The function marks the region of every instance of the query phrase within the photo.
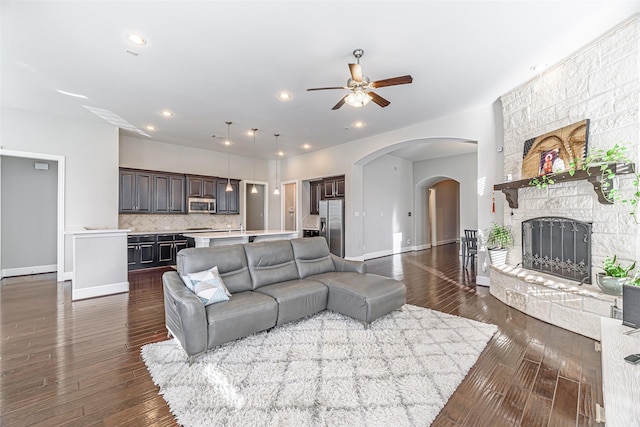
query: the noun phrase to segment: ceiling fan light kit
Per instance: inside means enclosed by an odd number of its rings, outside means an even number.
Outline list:
[[[353,93],[346,95],[345,102],[349,105],[353,107],[359,108],[365,106],[371,101],[372,97],[362,90],[363,89],[357,88]]]
[[[359,63],[360,58],[364,55],[364,49],[355,49],[353,54],[357,62],[348,64],[351,76],[347,81],[347,86],[313,88],[307,89],[307,91],[328,90],[340,89],[352,91],[342,98],[331,110],[336,110],[346,103],[351,106],[356,108],[360,108],[366,105],[372,100],[378,105],[383,108],[391,104],[389,101],[375,93],[371,89],[412,83],[412,77],[408,75],[385,79],[372,82],[367,76],[363,76],[361,67]]]

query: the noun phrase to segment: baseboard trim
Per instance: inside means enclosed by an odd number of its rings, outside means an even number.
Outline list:
[[[455,239],[450,239],[438,241],[435,244],[434,242],[434,246],[438,246],[453,243],[457,242],[460,240],[457,238],[453,238]]]
[[[114,294],[128,292],[129,290],[129,282],[127,281],[125,282],[115,283],[104,285],[97,286],[93,286],[88,288],[78,289],[74,289],[72,284],[72,301],[90,298]]]
[[[7,277],[22,276],[26,275],[48,273],[57,271],[57,267],[56,263],[51,265],[32,266],[26,267],[12,268],[2,269],[2,277]]]
[[[69,272],[64,272],[63,277],[63,281],[71,281],[73,278],[73,272],[71,271]]]
[[[490,278],[487,276],[476,276],[476,283],[477,285],[489,287],[490,285]]]
[[[419,245],[414,247],[414,251],[417,251],[429,249],[431,248],[431,244],[422,244],[424,245]]]

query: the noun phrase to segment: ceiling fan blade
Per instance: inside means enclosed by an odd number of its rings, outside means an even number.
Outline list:
[[[343,104],[344,105],[346,98],[349,95],[347,95],[341,99],[332,109],[332,110],[336,110],[340,108]]]
[[[350,63],[349,65],[350,73],[351,71],[352,80],[359,83],[362,82],[362,78],[363,78],[360,64],[354,64]]]
[[[382,97],[371,91],[367,92],[367,93],[372,99],[372,101],[379,105],[379,106],[384,108],[390,104],[390,101],[389,101]]]
[[[338,87],[330,87],[314,88],[310,88],[306,90],[308,91],[327,90],[342,89],[349,89],[342,86]]]
[[[384,87],[389,86],[407,84],[412,83],[413,78],[409,75],[402,76],[375,81],[370,84],[371,87],[376,88]]]

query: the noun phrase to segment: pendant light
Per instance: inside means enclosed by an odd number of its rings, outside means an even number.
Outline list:
[[[232,123],[231,121],[228,121],[224,123],[226,123],[228,128],[227,146],[228,156],[228,181],[225,190],[227,192],[232,192],[233,188],[230,183],[230,147],[231,143],[230,136],[230,127]]]
[[[256,146],[256,133],[258,129],[256,128],[252,128],[253,134],[253,185],[251,191],[252,194],[256,194],[259,192],[258,191],[255,184],[255,178],[256,180],[255,173],[255,166]]]
[[[276,175],[275,188],[273,194],[276,195],[280,195],[280,192],[278,186],[278,169],[279,161],[278,157],[276,157]],[[281,135],[276,133],[274,135],[276,139],[276,156],[280,155],[278,153],[278,137]]]

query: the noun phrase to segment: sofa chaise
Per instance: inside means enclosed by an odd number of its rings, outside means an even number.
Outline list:
[[[406,301],[406,289],[403,283],[390,278],[367,273],[364,262],[344,260],[330,253],[324,237],[306,238],[250,243],[208,248],[190,248],[179,251],[177,258],[177,270],[163,273],[163,283],[166,325],[169,333],[178,339],[192,364],[198,355],[221,344],[329,309],[361,321],[366,329],[371,322],[404,305]],[[181,276],[210,269],[216,266],[231,297],[226,301],[205,306],[198,297],[185,284]]]

